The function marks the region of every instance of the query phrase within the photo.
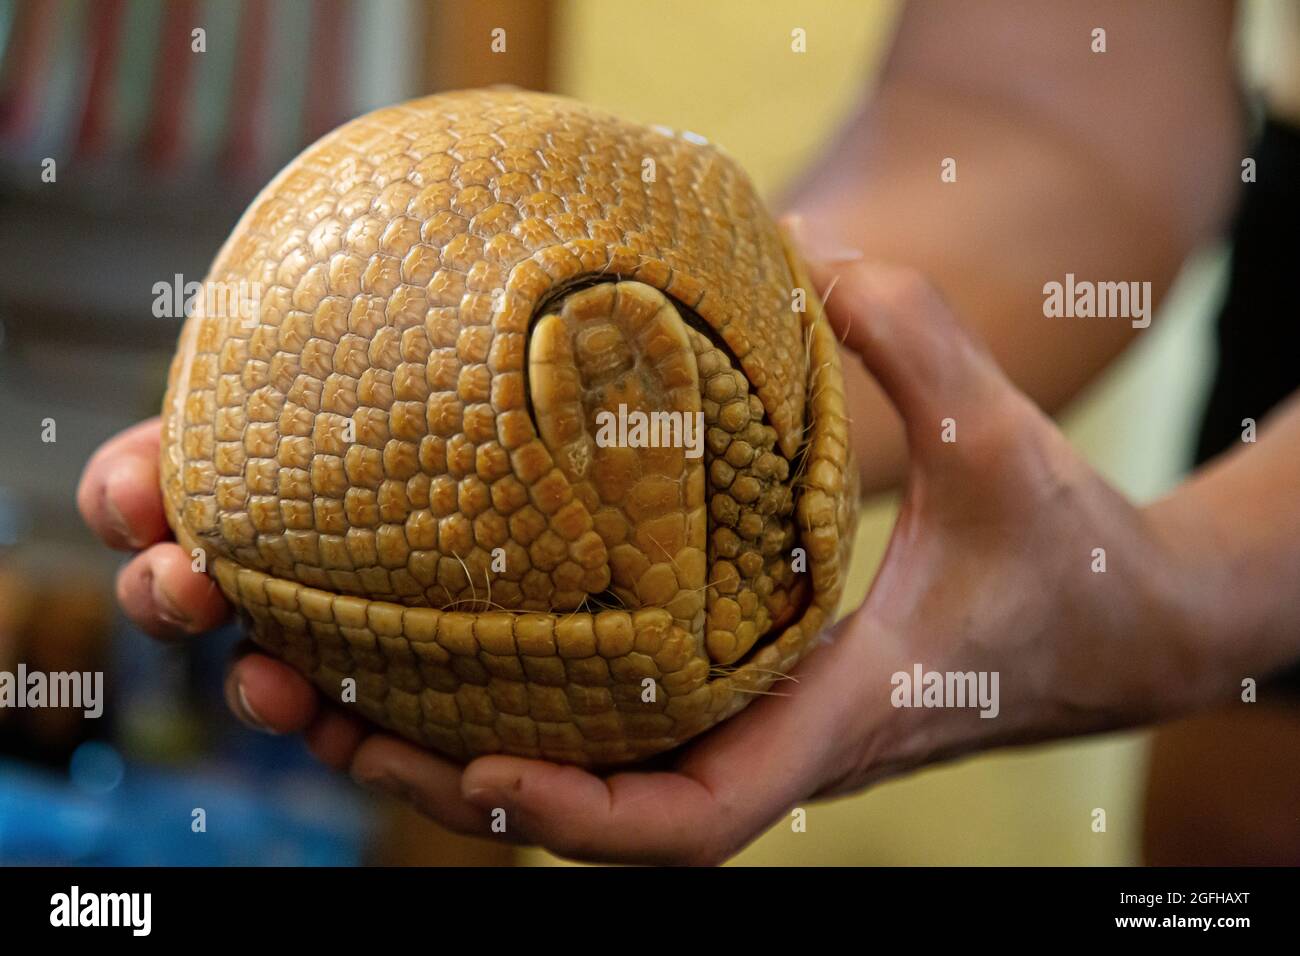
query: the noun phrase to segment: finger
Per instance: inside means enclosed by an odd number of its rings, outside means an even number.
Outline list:
[[[260,653],[252,653],[237,660],[230,668],[225,683],[225,695],[228,706],[239,719],[251,728],[274,734],[285,734],[301,732],[313,724],[319,711],[319,696],[308,680],[288,664]]]
[[[153,418],[130,428],[111,439],[97,451],[86,465],[76,495],[79,510],[90,529],[110,546],[122,550],[138,550],[165,539],[169,534],[164,512],[158,473],[158,462],[161,425],[159,419]]]
[[[118,572],[116,586],[117,600],[128,618],[149,635],[163,639],[176,639],[187,634],[197,634],[218,627],[228,616],[229,608],[215,582],[204,573],[194,571],[188,554],[174,542],[156,544],[134,557]]]
[[[916,454],[941,444],[944,419],[959,422],[961,418],[984,413],[1013,390],[988,353],[954,317],[935,289],[913,270],[876,264],[850,263],[829,265],[815,262],[808,265],[816,287],[826,296],[826,312],[846,346],[858,354],[902,415],[910,446]]]
[[[507,832],[518,831],[529,843],[538,843],[561,855],[586,861],[644,863],[718,863],[712,850],[722,813],[714,795],[696,779],[674,772],[621,773],[604,780],[581,768],[510,756],[490,756],[477,759],[464,770],[464,799],[486,812],[503,811]]]
[[[371,732],[360,718],[334,707],[321,707],[317,717],[304,733],[309,750],[317,760],[336,771],[343,772],[351,765],[361,744]]]
[[[508,829],[503,833],[493,834],[490,811],[482,809],[462,796],[461,778],[464,768],[404,741],[384,734],[377,734],[364,739],[352,760],[351,775],[361,785],[397,796],[449,829],[464,834],[488,836],[497,835],[512,840],[519,836]]]

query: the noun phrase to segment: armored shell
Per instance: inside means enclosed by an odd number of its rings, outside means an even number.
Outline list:
[[[162,485],[168,518],[182,546],[204,549],[209,568],[260,644],[304,672],[333,700],[345,700],[378,725],[456,758],[503,752],[583,764],[622,764],[671,748],[737,712],[791,669],[831,620],[841,592],[854,500],[837,345],[802,267],[734,160],[698,137],[629,123],[564,98],[520,92],[470,91],[420,99],[354,119],[303,152],[260,193],[222,249],[181,335],[163,407]]]

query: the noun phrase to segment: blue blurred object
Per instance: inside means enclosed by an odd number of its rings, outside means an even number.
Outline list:
[[[81,791],[98,794],[109,793],[120,785],[125,772],[125,767],[121,755],[110,745],[96,741],[89,741],[79,746],[72,756],[69,769],[72,782]]]
[[[89,721],[89,735],[72,751],[63,774],[56,750],[16,756],[0,753],[0,865],[215,866],[238,865],[355,865],[363,863],[370,836],[372,811],[362,794],[313,761],[300,738],[257,733],[239,723],[227,710],[222,691],[223,677],[241,633],[234,625],[221,628],[196,641],[165,646],[122,621],[115,630],[106,682],[109,692],[104,720]]]
[[[178,866],[269,865],[344,866],[361,863],[370,819],[360,798],[317,774],[246,777],[237,768],[210,763],[165,770],[123,761],[111,746],[97,742],[81,746],[72,759],[72,780],[10,760],[0,760],[0,863],[11,865],[66,865]]]

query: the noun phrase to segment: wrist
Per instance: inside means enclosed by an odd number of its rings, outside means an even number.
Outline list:
[[[1158,631],[1151,639],[1165,644],[1170,678],[1164,716],[1191,710],[1225,697],[1240,686],[1244,631],[1249,629],[1250,609],[1226,546],[1201,508],[1175,494],[1146,506],[1140,513],[1162,558],[1163,570],[1157,585],[1162,612]]]

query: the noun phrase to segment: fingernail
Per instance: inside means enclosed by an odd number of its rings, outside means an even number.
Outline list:
[[[425,797],[418,788],[407,781],[386,772],[378,775],[361,777],[353,774],[354,781],[369,791],[397,800],[429,815],[433,815],[432,811],[426,808]]]
[[[126,545],[133,550],[140,550],[141,545],[134,537],[124,516],[113,502],[110,496],[106,493],[104,499],[105,512],[110,526]]]
[[[824,237],[818,237],[800,245],[801,252],[808,260],[825,265],[833,265],[864,260],[864,254],[860,249],[838,244]]]
[[[247,726],[262,733],[271,734],[276,733],[256,712],[249,701],[242,683],[237,685],[237,701],[236,716]]]
[[[809,228],[806,219],[800,214],[791,214],[782,220],[787,230],[797,245],[801,254],[808,260],[829,265],[863,260],[864,256],[862,250],[839,242],[821,232]]]
[[[158,609],[159,616],[167,625],[178,629],[188,631],[192,629],[193,622],[189,615],[184,612],[156,578],[154,579],[153,596]]]
[[[369,790],[398,798],[404,797],[407,788],[398,781],[387,775],[382,775],[362,777],[352,774],[355,783]]]
[[[479,787],[469,790],[465,795],[466,799],[480,808],[489,810],[508,807],[509,802],[505,791],[494,787]]]
[[[864,259],[864,253],[860,250],[847,247],[837,247],[825,251],[815,250],[809,254],[811,258],[825,265],[832,265],[860,261]]]

